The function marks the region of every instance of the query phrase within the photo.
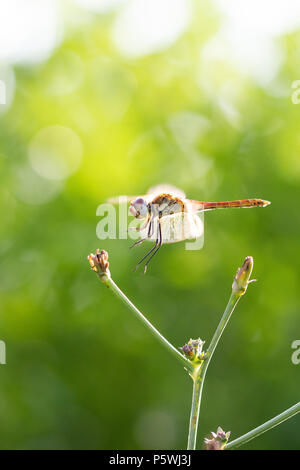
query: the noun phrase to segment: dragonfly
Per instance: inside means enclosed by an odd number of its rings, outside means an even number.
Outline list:
[[[139,232],[139,239],[130,248],[137,246],[146,241],[153,241],[154,245],[138,262],[134,270],[135,272],[144,261],[144,274],[146,273],[149,263],[158,252],[162,245],[192,239],[196,239],[202,236],[204,229],[203,222],[198,214],[204,211],[228,208],[241,208],[264,207],[269,205],[270,201],[256,198],[237,200],[218,202],[206,202],[188,199],[183,191],[173,186],[167,185],[160,185],[150,188],[146,195],[138,196],[122,196],[122,199],[130,203],[129,209],[130,213],[133,217],[141,222],[141,226],[131,227],[131,230],[135,230]],[[120,200],[117,198],[111,198],[108,202],[115,203]]]

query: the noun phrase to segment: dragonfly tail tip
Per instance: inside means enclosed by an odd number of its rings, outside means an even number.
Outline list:
[[[263,200],[263,207],[265,207],[271,204],[271,202],[267,200]]]

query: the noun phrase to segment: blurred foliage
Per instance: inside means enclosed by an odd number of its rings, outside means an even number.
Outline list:
[[[86,256],[98,247],[109,251],[111,271],[115,281],[163,334],[178,347],[192,337],[209,341],[228,299],[233,276],[247,254],[254,257],[254,277],[259,281],[251,285],[234,314],[214,357],[206,381],[199,432],[199,447],[204,436],[219,426],[231,431],[234,438],[260,424],[299,400],[299,367],[291,363],[291,342],[299,338],[299,254],[300,143],[298,127],[300,107],[291,103],[291,82],[299,77],[299,32],[278,38],[284,59],[279,75],[265,88],[220,59],[201,64],[199,52],[218,29],[220,20],[208,1],[196,10],[190,28],[169,48],[158,53],[134,59],[122,56],[111,41],[110,30],[114,15],[94,16],[90,23],[67,31],[64,41],[46,62],[30,67],[16,67],[16,93],[12,106],[0,117],[1,279],[0,337],[7,344],[7,365],[1,367],[0,392],[0,440],[2,449],[13,448],[186,448],[192,384],[189,377],[122,304],[103,287],[89,268]],[[164,247],[150,265],[146,276],[131,271],[145,247],[129,251],[129,240],[98,240],[96,236],[96,207],[109,197],[121,194],[143,194],[151,186],[163,182],[178,185],[193,199],[214,200],[260,197],[273,201],[267,209],[215,211],[205,215],[205,243],[202,251],[186,251],[182,243]],[[60,181],[44,178],[31,167],[28,150],[37,132],[48,126],[63,126],[72,130],[82,141],[83,157],[78,170]],[[296,417],[248,444],[247,449],[299,449],[298,427],[300,420]],[[275,93],[279,82],[286,93]]]

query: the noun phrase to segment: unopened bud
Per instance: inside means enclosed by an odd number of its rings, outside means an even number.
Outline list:
[[[205,353],[201,351],[204,344],[204,342],[199,338],[194,340],[190,338],[189,342],[182,347],[178,348],[183,351],[184,355],[190,359],[192,361],[197,363],[203,361],[205,357]]]
[[[205,438],[204,441],[204,448],[207,450],[224,450],[230,437],[231,432],[230,431],[226,433],[223,429],[219,426],[217,430],[217,433],[211,432],[211,438]]]
[[[246,257],[243,264],[238,270],[233,282],[232,287],[232,293],[238,296],[242,296],[246,291],[248,285],[250,281],[250,277],[252,273],[253,267],[253,259],[251,256],[247,256],[249,257]]]
[[[108,253],[104,250],[99,251],[99,249],[97,249],[95,254],[91,253],[88,257],[88,260],[93,271],[95,271],[103,282],[107,281],[110,276],[108,257]]]

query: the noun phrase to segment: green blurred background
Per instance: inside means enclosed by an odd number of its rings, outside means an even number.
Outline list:
[[[102,0],[51,1],[13,0],[1,6],[0,29],[0,79],[6,84],[6,104],[0,104],[1,243],[0,250],[0,339],[6,342],[7,365],[0,365],[0,448],[142,449],[153,448],[185,449],[193,383],[181,367],[117,299],[101,285],[89,267],[86,256],[99,247],[109,252],[112,277],[155,326],[176,346],[181,346],[191,337],[209,341],[226,304],[235,272],[247,254],[254,257],[253,277],[257,279],[241,301],[219,345],[207,375],[200,421],[198,445],[201,449],[203,437],[220,425],[235,438],[299,401],[299,367],[291,362],[292,342],[299,338],[299,286],[300,106],[292,101],[292,83],[300,77],[300,15],[298,2],[278,0],[271,8],[268,1]],[[205,244],[201,251],[185,251],[183,243],[164,247],[149,267],[147,276],[131,271],[147,246],[129,251],[130,240],[98,240],[96,208],[110,197],[122,194],[141,194],[157,183],[176,184],[191,198],[209,201],[258,197],[273,201],[267,209],[213,211],[205,215]],[[299,449],[299,420],[298,416],[246,445],[251,449]]]

